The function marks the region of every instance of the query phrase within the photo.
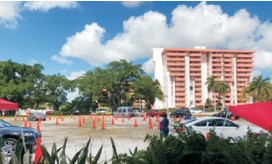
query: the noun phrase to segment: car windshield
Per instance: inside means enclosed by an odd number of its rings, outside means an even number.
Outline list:
[[[198,119],[194,118],[189,120],[188,120],[182,123],[186,124],[185,125],[189,123],[193,122],[197,120]]]
[[[0,120],[0,127],[8,127],[12,125],[10,124],[9,123],[2,120]]]

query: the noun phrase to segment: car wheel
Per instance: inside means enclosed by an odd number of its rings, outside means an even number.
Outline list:
[[[13,138],[6,138],[4,141],[4,146],[5,144],[4,148],[5,146],[4,152],[5,154],[10,155],[11,155],[12,151],[13,152],[15,153],[17,142],[17,140]]]

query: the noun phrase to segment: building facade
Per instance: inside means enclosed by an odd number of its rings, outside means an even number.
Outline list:
[[[208,49],[205,47],[197,47],[193,48],[153,48],[154,74],[154,78],[159,80],[164,96],[164,101],[155,100],[154,108],[183,108],[204,106],[206,101],[208,98],[215,102],[219,95],[208,93],[207,84],[207,78],[213,76],[216,81],[225,81],[230,87],[230,92],[224,96],[224,100],[225,106],[241,104],[247,102],[242,96],[243,89],[252,79],[253,59],[255,51],[253,50],[230,50]]]

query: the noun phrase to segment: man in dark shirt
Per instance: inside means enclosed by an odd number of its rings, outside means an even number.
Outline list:
[[[169,123],[169,121],[167,117],[167,114],[164,114],[163,117],[162,121],[160,122],[161,126],[160,131],[160,135],[161,137],[165,137],[168,136],[169,132],[169,127],[168,129]]]

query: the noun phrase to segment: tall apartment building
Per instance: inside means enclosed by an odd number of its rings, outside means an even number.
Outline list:
[[[225,81],[230,87],[230,92],[224,96],[226,106],[244,103],[246,100],[242,98],[242,90],[252,79],[253,59],[255,51],[253,50],[230,50],[208,49],[205,47],[197,47],[193,48],[153,48],[153,59],[155,66],[154,78],[159,80],[164,96],[164,101],[155,100],[154,108],[172,108],[197,107],[205,105],[206,99],[211,99],[212,101],[216,101],[216,94],[208,93],[206,82],[208,77],[213,76],[215,77],[215,81]]]

